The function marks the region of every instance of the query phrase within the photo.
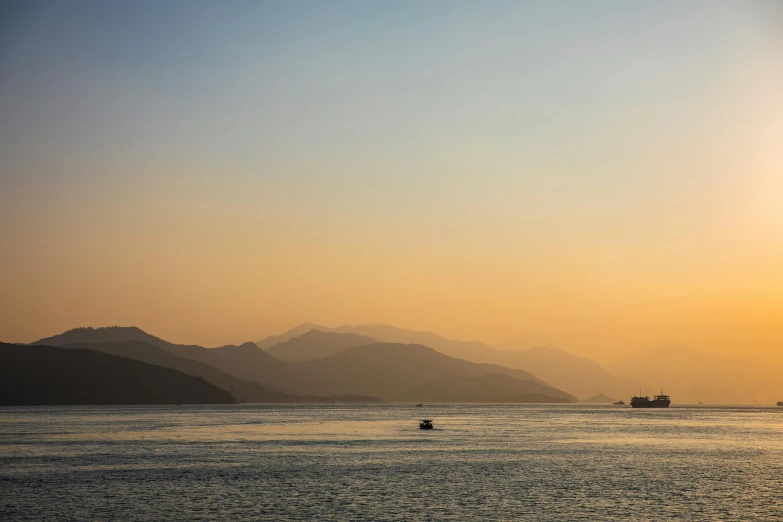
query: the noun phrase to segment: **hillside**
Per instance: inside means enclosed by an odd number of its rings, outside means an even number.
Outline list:
[[[169,345],[166,350],[181,357],[194,359],[213,366],[238,378],[243,380],[265,384],[275,387],[272,381],[278,381],[288,376],[289,368],[288,364],[275,358],[259,348],[253,343],[246,343],[238,346],[231,345],[218,348],[205,348],[197,346],[177,345]]]
[[[378,396],[388,400],[399,396],[403,393],[427,383],[456,376],[473,377],[489,374],[503,374],[529,383],[530,391],[551,397],[575,402],[574,397],[543,382],[524,370],[510,369],[495,365],[473,363],[444,355],[426,346],[388,343],[376,343],[346,350],[325,358],[296,364],[295,377],[287,383],[275,382],[281,386],[290,387],[317,394],[354,393]],[[459,401],[455,397],[452,402]]]
[[[45,342],[55,346],[70,346],[124,342],[139,342],[162,349],[174,356],[184,359],[197,361],[210,366],[243,381],[262,384],[266,382],[265,377],[271,374],[277,376],[286,372],[285,364],[260,349],[253,343],[248,343],[238,346],[229,345],[217,348],[206,348],[194,345],[178,345],[151,335],[136,327],[117,327],[91,328],[76,328],[59,335],[54,336],[32,343],[37,345]],[[277,392],[281,390],[269,390]]]
[[[645,385],[637,380],[621,377],[592,361],[557,349],[544,347],[511,349],[514,345],[508,345],[506,349],[499,349],[477,341],[461,341],[446,338],[431,332],[420,332],[399,328],[389,325],[347,325],[331,328],[306,323],[280,335],[269,337],[258,342],[259,346],[266,347],[271,354],[275,342],[292,341],[301,335],[302,330],[315,327],[324,332],[361,335],[384,343],[421,344],[449,356],[477,363],[491,363],[509,368],[526,370],[542,380],[577,397],[586,398],[602,393],[620,397],[628,398],[637,390]],[[310,347],[310,354],[318,353],[317,347]]]
[[[228,392],[241,403],[318,403],[341,402],[361,402],[365,403],[380,402],[379,398],[354,395],[338,396],[319,396],[290,394],[269,389],[256,382],[242,380],[228,373],[194,359],[175,356],[163,349],[135,341],[68,345],[64,348],[83,348],[137,360],[163,367],[172,368],[186,374],[202,377],[206,381]]]
[[[197,361],[229,374],[242,381],[257,383],[273,392],[322,396],[355,395],[392,399],[402,393],[429,382],[455,376],[476,377],[487,374],[498,373],[510,376],[517,380],[533,382],[536,393],[555,398],[576,401],[573,396],[547,384],[528,372],[520,369],[511,369],[491,364],[479,364],[447,356],[426,346],[390,343],[376,343],[346,349],[325,357],[297,363],[279,360],[253,343],[209,349],[196,346],[175,345],[156,338],[166,352],[177,357]],[[138,336],[137,329],[125,331]],[[319,333],[311,338],[326,339]],[[98,329],[105,333],[106,329]]]
[[[303,334],[270,347],[266,352],[280,360],[291,362],[301,362],[325,357],[353,347],[368,345],[377,342],[371,338],[349,333],[323,332],[319,330],[311,330]]]
[[[308,323],[304,323],[282,334],[268,337],[255,343],[265,349],[314,329],[326,332],[361,335],[379,342],[405,344],[419,344],[427,346],[447,355],[476,362],[493,362],[486,355],[495,350],[486,344],[476,341],[460,341],[445,338],[432,332],[423,332],[400,328],[394,326],[381,324],[363,325],[345,325],[333,328]]]
[[[637,393],[640,387],[647,387],[638,380],[623,377],[611,372],[597,363],[586,358],[574,355],[558,349],[545,347],[538,347],[524,350],[512,351],[501,351],[497,358],[504,366],[524,368],[551,385],[568,391],[574,395],[584,399],[601,394],[621,398],[627,402],[631,396]]]
[[[298,337],[310,331],[315,330],[326,332],[334,331],[331,328],[324,326],[311,323],[303,323],[281,334],[270,336],[256,342],[255,344],[265,351],[272,347],[283,342],[290,340],[291,338]]]
[[[132,326],[130,327],[112,326],[110,327],[77,327],[60,334],[38,340],[30,344],[36,345],[59,346],[79,344],[136,341],[160,348],[164,348],[172,343],[168,342],[149,334],[137,327]]]
[[[235,404],[235,398],[225,391],[199,377],[188,375],[170,368],[164,368],[139,361],[86,349],[70,349],[45,346],[23,346],[0,343],[0,405],[79,405],[144,404]]]
[[[452,402],[513,403],[565,403],[572,402],[563,397],[556,397],[542,392],[540,386],[531,381],[518,380],[503,374],[486,374],[478,377],[454,376],[445,379],[427,383],[403,393],[396,397],[397,401],[420,402]]]

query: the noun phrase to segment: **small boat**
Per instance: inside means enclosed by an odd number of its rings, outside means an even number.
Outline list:
[[[423,407],[423,404],[419,403],[419,404],[414,405],[417,407]]]
[[[430,420],[421,420],[420,423],[419,428],[422,429],[433,429],[432,421]]]
[[[777,404],[777,406],[782,407],[783,407],[783,401],[778,401]]]
[[[612,403],[615,405],[625,405],[625,402],[622,400],[617,400],[619,401]]]

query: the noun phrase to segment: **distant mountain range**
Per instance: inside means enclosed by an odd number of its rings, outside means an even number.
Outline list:
[[[188,375],[198,376],[228,392],[240,402],[245,403],[279,403],[348,402],[379,402],[375,397],[341,396],[322,397],[290,394],[269,389],[256,382],[242,380],[213,366],[204,363],[196,359],[175,356],[167,350],[138,341],[129,341],[125,342],[116,342],[73,344],[64,345],[68,348],[83,348],[137,360],[168,368],[172,368]]]
[[[524,370],[511,369],[496,365],[478,364],[447,356],[428,347],[414,344],[376,343],[370,345],[351,348],[324,358],[298,363],[289,363],[290,372],[283,378],[288,379],[286,386],[316,394],[349,392],[379,396],[387,400],[394,400],[403,393],[429,382],[457,376],[474,377],[491,374],[502,374],[520,381],[525,381],[530,391],[552,399],[541,402],[576,401],[574,397],[543,382]],[[269,380],[275,384],[283,386],[283,381]],[[457,402],[456,398],[448,402]]]
[[[542,347],[522,349],[498,349],[481,342],[452,340],[431,332],[419,332],[386,325],[346,325],[334,328],[305,322],[283,334],[273,336],[257,341],[257,345],[282,358],[287,350],[286,344],[295,338],[298,345],[306,338],[308,348],[300,350],[299,361],[307,353],[311,358],[322,357],[319,350],[333,354],[339,343],[335,340],[327,350],[321,338],[310,333],[314,330],[327,333],[358,335],[381,342],[392,343],[411,343],[425,345],[443,354],[477,363],[491,363],[514,369],[524,369],[544,381],[577,397],[586,398],[602,393],[629,399],[644,384],[636,380],[617,376],[593,361],[557,349]]]
[[[85,349],[69,349],[46,346],[23,346],[0,343],[0,405],[71,405],[132,404],[229,404],[236,403],[236,399],[229,393],[199,377],[140,361]]]
[[[253,343],[236,346],[230,345],[209,349],[194,345],[177,345],[151,335],[136,327],[115,327],[95,328],[87,327],[72,329],[62,334],[35,341],[34,345],[47,344],[57,346],[86,348],[176,369],[186,374],[199,376],[232,394],[239,402],[261,403],[379,402],[378,397],[364,396],[349,393],[339,396],[317,396],[288,393],[262,385],[259,378],[279,370],[284,364],[261,350]]]
[[[679,348],[663,348],[636,355],[604,367],[588,359],[546,347],[515,349],[507,343],[502,350],[477,341],[451,340],[430,332],[418,332],[387,325],[346,325],[335,328],[306,323],[279,335],[271,336],[257,342],[211,348],[171,343],[135,327],[76,328],[33,344],[88,348],[145,362],[202,378],[244,402],[307,402],[395,400],[461,402],[487,401],[494,402],[556,402],[565,401],[614,402],[613,396],[626,401],[641,390],[650,396],[661,388],[672,397],[673,403],[773,404],[783,396],[783,368],[755,359],[722,357],[714,354]]]
[[[256,342],[257,345],[263,349],[268,349],[275,345],[306,333],[312,330],[348,334],[355,334],[370,338],[378,342],[408,344],[420,344],[450,356],[476,362],[495,362],[487,355],[495,350],[486,344],[476,341],[460,341],[448,339],[431,332],[419,332],[383,324],[371,325],[345,325],[334,328],[308,323],[304,323],[280,335],[272,336]]]
[[[415,344],[379,343],[358,334],[337,335],[321,332],[305,332],[295,340],[289,337],[279,349],[271,345],[269,350],[289,359],[314,358],[300,362],[281,360],[262,350],[255,343],[207,349],[199,346],[173,344],[134,327],[111,327],[107,328],[79,328],[36,342],[59,345],[86,347],[164,365],[202,376],[236,395],[242,400],[253,401],[259,397],[282,402],[301,401],[290,396],[308,394],[307,399],[320,400],[325,397],[354,396],[371,400],[376,396],[390,401],[426,383],[459,376],[471,378],[485,375],[500,374],[524,383],[517,388],[528,394],[527,402],[534,396],[544,402],[574,402],[575,397],[547,384],[526,371],[488,364],[478,364],[445,355],[425,346]],[[198,366],[183,360],[203,363]]]
[[[507,366],[524,368],[554,386],[566,390],[580,398],[590,398],[602,394],[612,397],[619,397],[627,401],[637,392],[639,387],[646,386],[643,381],[619,376],[628,374],[612,372],[595,362],[586,358],[574,355],[558,349],[545,347],[537,347],[523,350],[501,352],[499,359]]]
[[[347,349],[379,342],[372,338],[350,333],[325,332],[318,330],[311,330],[297,337],[293,337],[271,347],[266,352],[278,359],[290,362],[301,362],[326,357]]]

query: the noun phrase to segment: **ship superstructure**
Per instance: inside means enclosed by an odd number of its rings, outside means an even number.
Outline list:
[[[661,395],[655,395],[652,400],[647,396],[635,396],[631,399],[630,406],[636,408],[668,408],[670,404],[670,397],[661,391]]]

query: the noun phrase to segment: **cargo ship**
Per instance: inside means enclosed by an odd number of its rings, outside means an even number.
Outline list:
[[[646,396],[636,396],[631,399],[630,405],[634,408],[668,408],[670,404],[670,399],[668,395],[664,395],[661,391],[661,395],[655,395],[653,400]]]

